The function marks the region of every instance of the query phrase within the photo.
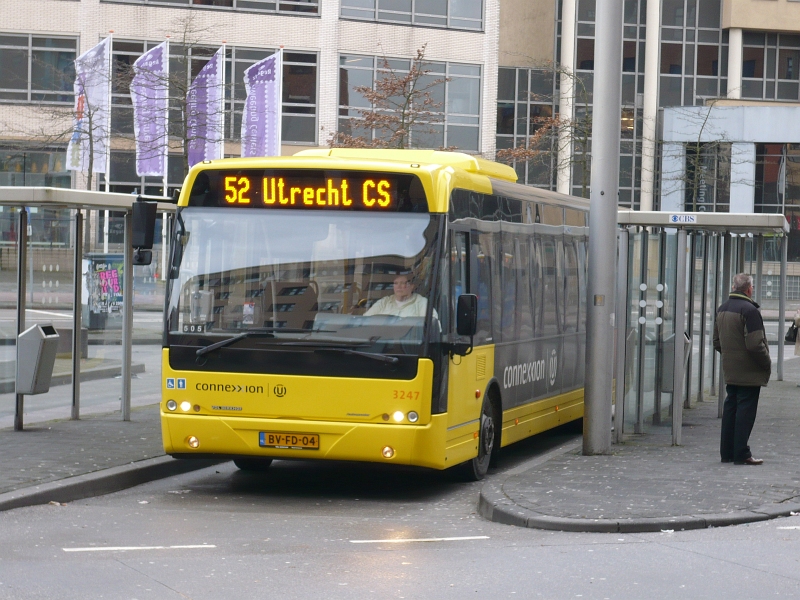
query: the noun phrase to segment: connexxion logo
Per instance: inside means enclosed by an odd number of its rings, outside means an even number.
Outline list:
[[[503,379],[503,385],[506,389],[517,386],[543,380],[545,376],[545,370],[546,364],[543,359],[538,361],[524,363],[504,368]]]
[[[206,383],[198,382],[195,386],[195,390],[202,391],[234,393],[259,394],[265,394],[263,386],[230,384],[224,384]]]
[[[550,387],[554,385],[557,379],[558,357],[557,351],[553,349],[550,354],[547,361],[543,359],[536,361],[514,365],[505,368],[503,374],[503,386],[505,389],[536,382],[544,380],[548,375]]]

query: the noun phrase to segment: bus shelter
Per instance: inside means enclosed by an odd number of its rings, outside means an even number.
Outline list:
[[[60,317],[71,308],[71,324],[63,319],[59,323],[66,339],[60,340],[62,355],[71,358],[71,419],[80,419],[82,362],[91,366],[95,376],[116,377],[96,366],[104,359],[89,359],[85,332],[89,326],[99,329],[115,320],[115,331],[111,343],[121,345],[119,356],[112,363],[121,376],[120,409],[123,420],[130,420],[131,398],[134,285],[133,253],[131,245],[132,227],[132,205],[140,197],[135,195],[40,187],[0,187],[0,205],[7,229],[1,243],[6,256],[0,267],[7,272],[13,268],[9,255],[15,255],[16,285],[12,295],[8,281],[2,301],[8,306],[13,300],[15,311],[15,329],[13,339],[10,331],[4,332],[4,346],[16,346],[16,337],[33,321],[45,322]],[[170,216],[176,207],[165,199],[156,206],[162,220],[161,272],[140,277],[140,287],[155,286],[157,279],[164,279]],[[56,228],[53,223],[69,231],[55,240],[33,241],[34,221],[37,228]],[[25,395],[14,393],[14,430],[22,430]],[[153,309],[160,323],[163,304],[163,294],[159,303],[155,298]],[[4,370],[6,394],[14,389],[9,384],[10,367]],[[71,272],[71,290],[59,285]],[[86,240],[94,240],[97,252],[85,247]],[[91,233],[85,229],[89,215],[93,217]],[[105,383],[104,389],[109,397],[116,395]],[[52,293],[54,280],[61,297]],[[34,289],[34,276],[42,286]],[[25,317],[32,310],[35,318]],[[117,231],[110,231],[112,222]],[[14,361],[5,360],[6,366]]]
[[[714,313],[729,293],[732,275],[746,271],[754,276],[755,300],[761,305],[770,347],[777,347],[777,379],[783,380],[784,336],[787,294],[787,235],[790,227],[782,214],[682,213],[636,211],[619,211],[616,317],[616,349],[614,412],[614,441],[619,444],[626,435],[647,433],[671,425],[672,444],[680,446],[683,409],[716,398],[720,418],[725,395],[721,362],[713,348]]]

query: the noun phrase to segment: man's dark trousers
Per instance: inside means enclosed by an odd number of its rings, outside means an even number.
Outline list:
[[[720,452],[722,461],[739,463],[744,461],[752,456],[748,442],[756,417],[758,400],[761,388],[760,386],[744,386],[727,384],[726,389],[727,395],[724,403],[721,430],[721,439]]]

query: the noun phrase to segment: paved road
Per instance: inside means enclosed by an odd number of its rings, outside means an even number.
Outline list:
[[[558,533],[523,529],[487,522],[476,515],[476,497],[481,484],[458,483],[436,472],[362,465],[276,462],[265,476],[238,472],[231,463],[152,483],[111,495],[57,506],[50,505],[13,510],[0,515],[0,599],[57,598],[183,599],[256,598],[623,598],[736,598],[793,597],[800,595],[800,517],[743,526],[685,532],[665,532],[635,535]],[[496,478],[574,437],[560,431],[520,445],[507,455]]]

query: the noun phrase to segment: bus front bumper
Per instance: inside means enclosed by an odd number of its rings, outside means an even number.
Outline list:
[[[447,463],[445,449],[447,428],[446,415],[433,415],[427,425],[398,425],[386,423],[349,423],[302,420],[268,419],[176,414],[161,412],[163,442],[166,454],[182,458],[217,456],[241,457],[245,456],[283,459],[334,460],[390,463],[420,466],[443,470],[451,465]],[[260,446],[261,433],[318,436],[318,449],[279,448]]]

